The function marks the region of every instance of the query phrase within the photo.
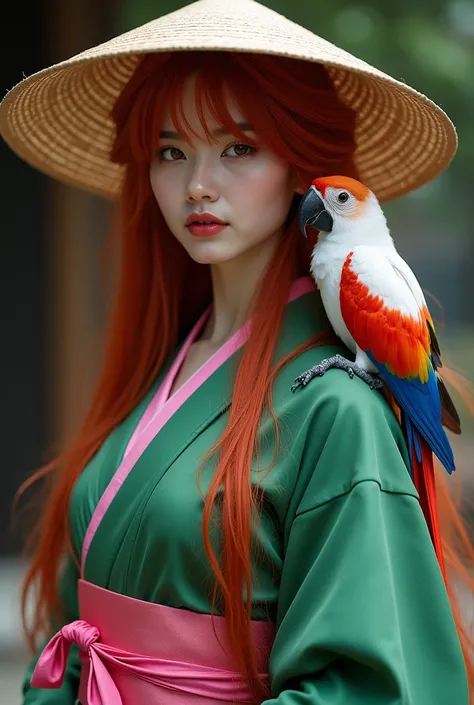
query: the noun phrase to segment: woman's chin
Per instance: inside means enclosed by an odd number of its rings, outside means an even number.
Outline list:
[[[222,264],[226,262],[234,260],[241,253],[233,251],[231,248],[227,247],[222,243],[214,242],[199,242],[188,248],[188,253],[195,262],[202,264],[213,265]]]

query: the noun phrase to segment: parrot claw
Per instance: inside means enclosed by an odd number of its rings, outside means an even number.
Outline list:
[[[363,380],[372,389],[379,389],[383,387],[383,381],[377,376],[371,374],[364,370],[354,362],[351,361],[341,355],[338,354],[326,359],[317,365],[311,368],[296,378],[290,390],[294,393],[300,386],[306,386],[310,380],[317,376],[322,376],[330,369],[338,369],[345,370],[351,379],[356,376]]]

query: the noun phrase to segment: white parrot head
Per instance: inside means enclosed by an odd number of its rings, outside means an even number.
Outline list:
[[[331,241],[338,244],[355,245],[374,245],[379,247],[387,245],[393,242],[388,229],[385,216],[375,195],[363,184],[352,178],[344,176],[331,176],[314,179],[310,188],[303,197],[298,210],[298,218],[301,231],[306,237],[306,229],[309,225],[319,231],[318,243],[322,241]]]

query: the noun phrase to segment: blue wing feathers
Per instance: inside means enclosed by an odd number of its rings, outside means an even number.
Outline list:
[[[409,455],[411,461],[414,452],[416,458],[419,463],[423,462],[422,461],[422,453],[420,441],[419,436],[410,420],[409,416],[407,414],[403,414],[403,424],[406,434],[408,443]]]
[[[384,364],[376,360],[369,351],[365,352],[373,363],[390,389],[404,414],[406,421],[407,440],[411,458],[413,447],[417,458],[421,463],[421,448],[415,430],[419,432],[450,474],[455,470],[455,464],[452,449],[441,422],[441,406],[435,371],[431,369],[428,381],[424,383],[417,379],[400,378],[390,373]]]

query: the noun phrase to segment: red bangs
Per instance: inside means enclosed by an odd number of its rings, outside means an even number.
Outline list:
[[[117,138],[111,158],[120,164],[149,162],[158,145],[163,122],[168,111],[175,130],[189,143],[199,137],[186,118],[184,107],[184,91],[186,80],[195,75],[195,107],[205,136],[212,142],[212,128],[208,123],[207,116],[241,140],[249,141],[249,137],[241,130],[229,111],[229,101],[233,102],[243,116],[252,126],[258,141],[299,172],[303,189],[308,187],[314,177],[340,173],[357,178],[353,157],[356,145],[354,139],[355,113],[340,101],[324,66],[292,59],[225,52],[178,52],[170,54],[153,54],[144,57],[116,103],[112,115],[116,124],[134,123],[136,130],[125,142]]]

